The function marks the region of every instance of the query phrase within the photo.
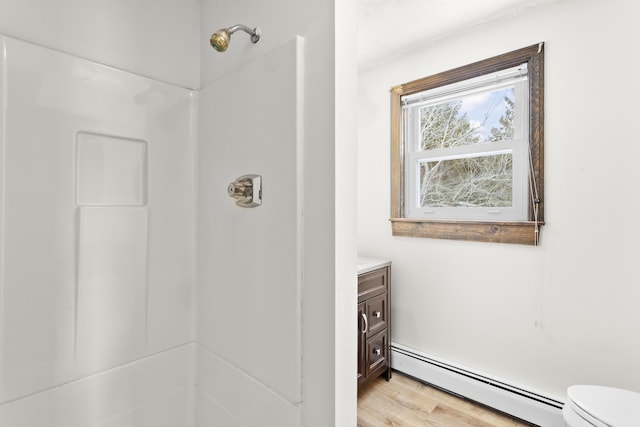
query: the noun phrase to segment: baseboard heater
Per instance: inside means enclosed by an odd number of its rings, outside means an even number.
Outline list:
[[[542,427],[565,427],[561,412],[564,402],[496,379],[472,370],[434,357],[396,343],[392,343],[391,352],[392,368],[427,383],[452,393],[493,408],[517,418]]]

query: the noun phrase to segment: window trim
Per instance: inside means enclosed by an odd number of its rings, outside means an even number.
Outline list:
[[[544,224],[544,50],[544,43],[537,44],[403,84],[391,87],[391,216],[392,234],[396,236],[419,237],[533,245],[538,245],[540,226]],[[528,221],[483,221],[439,220],[407,217],[405,211],[405,169],[407,165],[404,146],[401,97],[480,76],[516,66],[527,62],[529,77],[529,141],[531,156],[532,173],[536,183],[538,203],[529,202]],[[533,213],[537,204],[537,219]]]

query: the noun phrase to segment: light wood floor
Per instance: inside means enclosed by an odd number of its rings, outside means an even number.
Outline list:
[[[388,383],[382,376],[361,390],[358,397],[358,427],[379,427],[384,426],[403,427],[424,426],[447,427],[461,427],[465,426],[482,427],[523,427],[532,425],[511,418],[503,414],[431,387],[394,371],[391,379]]]

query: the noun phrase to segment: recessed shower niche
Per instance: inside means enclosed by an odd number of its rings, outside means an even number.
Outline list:
[[[77,205],[94,206],[141,206],[146,205],[146,159],[147,145],[145,141],[84,132],[78,132],[77,137]]]
[[[146,160],[147,146],[146,141],[82,132],[78,132],[77,137],[76,201],[78,205],[77,274],[78,298],[76,340],[76,357],[97,364],[108,362],[102,358],[122,357],[117,353],[124,349],[141,351],[146,340],[147,260],[148,211],[146,196],[147,181]]]

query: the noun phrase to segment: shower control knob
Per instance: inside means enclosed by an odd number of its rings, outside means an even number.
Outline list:
[[[229,196],[236,198],[247,197],[251,191],[253,189],[245,184],[247,183],[237,182],[233,182],[228,185],[228,192]]]
[[[242,207],[248,208],[253,207],[260,206],[262,202],[262,179],[260,175],[255,175],[244,175],[238,178],[229,184],[227,188],[228,195],[236,200],[236,205]]]

